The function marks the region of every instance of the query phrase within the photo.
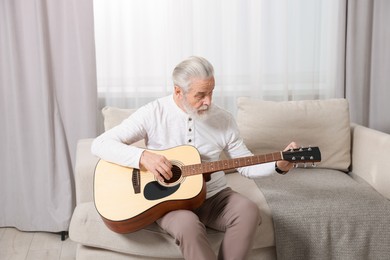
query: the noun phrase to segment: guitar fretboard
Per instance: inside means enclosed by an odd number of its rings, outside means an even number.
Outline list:
[[[204,174],[211,173],[223,170],[227,170],[237,168],[253,165],[265,163],[275,161],[282,160],[282,152],[274,152],[274,153],[237,158],[233,159],[229,159],[212,162],[208,162],[197,164],[183,166],[181,170],[183,176],[190,176],[200,174]]]

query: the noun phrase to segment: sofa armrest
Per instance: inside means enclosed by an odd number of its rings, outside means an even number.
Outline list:
[[[370,184],[371,186],[388,199],[390,199],[390,135],[382,132],[378,131],[359,125],[352,125],[352,135],[353,139],[352,148],[352,173],[357,175]]]
[[[92,155],[90,150],[93,139],[80,139],[77,144],[76,154],[75,175],[76,199],[77,205],[84,202],[88,202],[93,201],[93,187],[94,171],[97,163],[99,159],[96,156]]]

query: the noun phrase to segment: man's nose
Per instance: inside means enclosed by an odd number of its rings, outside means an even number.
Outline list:
[[[211,96],[206,96],[203,101],[203,105],[205,105],[210,106],[212,98]]]

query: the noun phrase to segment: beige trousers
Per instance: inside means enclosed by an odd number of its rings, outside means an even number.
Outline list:
[[[170,212],[157,221],[160,226],[175,238],[177,244],[180,248],[185,259],[187,260],[196,259],[212,260],[217,258],[207,238],[206,231],[206,226],[216,230],[225,232],[224,238],[220,246],[218,255],[218,259],[230,259],[243,260],[247,258],[253,244],[254,235],[258,225],[261,223],[260,213],[256,204],[244,196],[234,191],[230,188],[226,188],[214,196],[206,200],[200,208],[194,211],[184,210],[178,210]]]

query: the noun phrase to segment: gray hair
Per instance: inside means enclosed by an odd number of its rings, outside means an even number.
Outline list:
[[[207,79],[214,76],[214,71],[213,67],[209,61],[202,57],[196,56],[192,56],[179,63],[175,68],[172,75],[174,85],[182,88],[185,93],[188,92],[193,78],[200,79]]]

